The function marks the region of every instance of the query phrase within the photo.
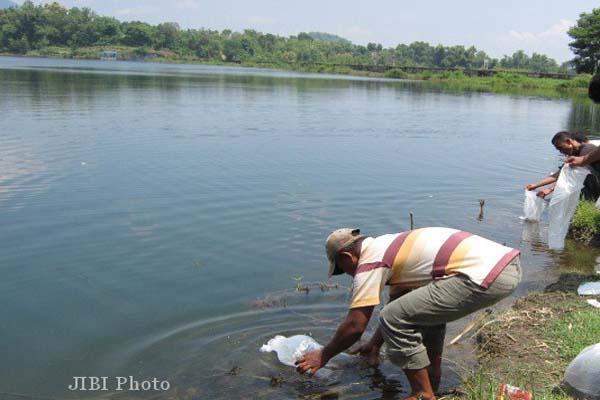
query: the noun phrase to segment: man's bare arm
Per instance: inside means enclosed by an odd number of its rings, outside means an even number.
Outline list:
[[[313,374],[326,365],[329,360],[349,347],[357,341],[361,337],[367,326],[373,310],[375,306],[362,307],[350,309],[345,319],[340,325],[331,341],[322,349],[304,354],[296,363],[298,372],[303,373],[307,372]]]
[[[594,162],[600,161],[600,146],[591,152],[586,155],[582,156],[574,156],[568,157],[565,163],[574,166],[586,166]]]
[[[384,342],[380,327],[378,327],[373,335],[369,341],[369,342],[363,344],[357,348],[349,352],[351,354],[355,354],[359,353],[363,356],[366,357],[368,362],[373,365],[377,364],[378,357],[380,349]],[[398,288],[400,287],[392,286],[391,285],[389,295],[389,303],[402,296],[410,291],[410,289]]]
[[[323,355],[326,360],[328,360],[345,350],[357,341],[359,340],[366,328],[375,306],[369,306],[350,309],[345,319],[339,327],[335,335],[332,339],[323,349]]]

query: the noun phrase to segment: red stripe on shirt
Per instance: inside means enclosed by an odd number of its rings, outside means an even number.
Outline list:
[[[516,249],[513,249],[501,258],[488,274],[481,284],[482,287],[487,289],[495,280],[497,277],[512,260],[520,254],[520,251]]]
[[[393,240],[386,250],[382,261],[390,267],[392,267],[394,263],[396,257],[402,245],[406,239],[412,231],[407,231],[398,235],[398,237]]]
[[[460,231],[451,235],[444,243],[440,248],[435,258],[433,266],[432,275],[433,279],[437,279],[445,276],[445,271],[450,259],[452,254],[461,242],[467,238],[474,235],[470,233],[462,231]]]
[[[355,274],[366,272],[379,268],[390,268],[390,266],[383,262],[375,262],[371,263],[367,263],[361,264],[358,266]]]

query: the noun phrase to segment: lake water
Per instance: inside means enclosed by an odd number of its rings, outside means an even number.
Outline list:
[[[258,353],[258,348],[275,334],[309,334],[326,343],[347,310],[349,277],[333,280],[344,287],[322,291],[312,282],[325,282],[327,269],[323,243],[329,231],[341,226],[357,226],[370,236],[409,229],[409,212],[415,213],[415,226],[448,226],[466,230],[522,250],[525,277],[517,295],[541,289],[567,269],[593,270],[598,252],[568,242],[565,252],[550,253],[545,246],[545,225],[522,223],[523,185],[538,180],[557,167],[561,159],[550,144],[551,135],[563,129],[600,133],[600,109],[584,98],[547,98],[479,93],[451,93],[423,83],[223,67],[8,58],[0,56],[0,287],[1,323],[0,392],[60,398],[128,397],[141,398],[312,398],[323,391],[334,397],[353,394],[364,398],[399,397],[407,387],[400,371],[386,361],[377,372],[358,363],[336,373],[335,379],[325,382],[298,376],[292,368],[280,366],[272,354]],[[155,378],[171,382],[169,392],[68,392],[74,376],[130,376],[140,380]],[[472,363],[469,341],[447,350],[445,388],[457,382],[460,365]],[[464,320],[451,325],[448,340],[468,322]],[[484,217],[478,220],[480,198],[486,201]],[[293,291],[297,284],[310,286],[310,293]]]

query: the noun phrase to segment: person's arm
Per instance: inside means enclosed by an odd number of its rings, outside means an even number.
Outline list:
[[[556,182],[557,179],[559,174],[559,170],[546,178],[538,182],[526,185],[524,190],[530,190],[528,191],[534,190],[540,187]]]
[[[552,185],[552,186],[546,189],[540,190],[541,191],[537,192],[537,196],[543,199],[544,198],[550,194],[555,190],[555,185]]]
[[[349,347],[360,339],[367,326],[373,310],[375,306],[368,306],[350,309],[345,319],[338,328],[336,333],[329,343],[322,349],[304,354],[296,363],[298,372],[303,373],[307,372],[313,375],[321,368],[326,365],[329,360]]]
[[[377,365],[380,349],[384,342],[380,327],[379,326],[369,341],[369,342],[363,344],[349,353],[354,354],[361,353],[359,354],[367,358],[367,362],[372,365]],[[390,288],[388,304],[396,299],[409,292],[411,290],[409,289],[400,288],[392,285]]]
[[[580,166],[586,166],[594,162],[600,161],[600,146],[591,152],[585,155],[581,156],[572,156],[568,157],[565,163],[570,165],[579,167]]]

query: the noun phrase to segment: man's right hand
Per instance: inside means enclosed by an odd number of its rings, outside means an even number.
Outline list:
[[[536,188],[535,184],[528,184],[523,188],[527,191],[530,191],[535,189]]]
[[[578,167],[587,165],[587,157],[585,156],[570,156],[565,160],[565,164],[568,164],[572,166]]]
[[[377,366],[379,363],[379,358],[380,348],[375,346],[369,342],[359,345],[359,346],[349,350],[348,351],[349,354],[359,354],[365,358],[367,362],[370,366]]]

